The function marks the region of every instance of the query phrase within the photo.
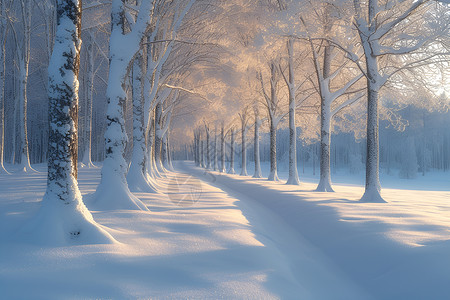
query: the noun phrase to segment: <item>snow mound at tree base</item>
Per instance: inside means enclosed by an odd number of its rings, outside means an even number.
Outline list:
[[[130,167],[127,177],[128,186],[130,191],[135,192],[154,193],[158,193],[157,188],[154,186],[152,184],[146,177],[143,173],[142,171],[135,167]]]
[[[94,244],[110,244],[117,243],[115,239],[101,226],[95,222],[91,214],[82,201],[80,194],[68,204],[67,204],[54,195],[46,193],[42,202],[42,205],[37,214],[27,223],[21,228],[15,238],[16,240],[34,244],[56,246]]]
[[[149,211],[145,204],[130,192],[129,188],[124,179],[123,179],[115,172],[107,171],[104,164],[102,171],[102,179],[93,197],[93,201],[89,205],[90,209],[106,211],[109,210],[140,210]]]
[[[360,202],[367,203],[387,203],[381,196],[378,190],[367,189],[364,194],[360,200]]]
[[[335,192],[333,188],[332,187],[331,180],[328,178],[321,178],[317,187],[315,191],[318,192]]]

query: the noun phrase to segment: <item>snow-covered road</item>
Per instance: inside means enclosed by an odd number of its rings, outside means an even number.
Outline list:
[[[407,202],[397,194],[411,195],[406,191],[386,191],[390,204],[363,204],[355,202],[360,192],[358,188],[337,186],[337,193],[311,193],[312,185],[290,186],[265,180],[206,171],[196,167],[190,162],[176,162],[175,167],[179,171],[159,180],[159,194],[136,193],[151,212],[122,210],[110,211],[93,211],[93,217],[119,242],[111,245],[77,245],[56,247],[42,243],[31,243],[16,233],[36,212],[45,190],[46,173],[0,175],[0,299],[135,299],[142,298],[165,299],[350,299],[450,299],[449,221],[447,217],[449,204],[442,203],[448,192],[411,192],[415,195],[432,195],[431,199],[412,199]],[[99,169],[82,169],[79,175],[80,188],[88,208],[91,196],[99,181]]]
[[[384,193],[394,203],[382,204],[370,204],[360,203],[346,193],[318,193],[312,192],[314,185],[288,186],[282,183],[270,182],[264,180],[218,173],[197,168],[187,162],[179,162],[177,167],[184,172],[190,173],[209,182],[239,200],[237,204],[251,224],[256,235],[264,242],[266,237],[290,260],[293,271],[300,283],[305,283],[306,278],[315,283],[325,283],[327,292],[335,299],[344,293],[336,289],[337,285],[344,289],[349,288],[362,293],[355,299],[370,297],[377,299],[450,299],[450,260],[448,256],[450,227],[448,221],[444,223],[439,219],[448,216],[450,203],[443,201],[450,200],[448,192],[414,192],[415,198],[402,190],[388,190]],[[318,271],[324,266],[330,276],[336,276],[346,284],[334,282]],[[304,254],[312,254],[308,264],[304,260]],[[429,203],[427,196],[436,202]],[[402,220],[415,220],[408,223]],[[405,203],[405,198],[412,202]]]

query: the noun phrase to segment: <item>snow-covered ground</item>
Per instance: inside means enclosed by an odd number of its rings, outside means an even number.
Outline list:
[[[364,189],[355,181],[364,175],[332,174],[336,193],[315,193],[316,179],[299,170],[302,186],[293,186],[235,175],[226,175],[197,168],[190,162],[177,162],[174,167],[180,171],[160,180],[160,194],[136,194],[149,207],[150,212],[128,211],[93,211],[93,217],[119,242],[107,245],[84,245],[55,247],[40,243],[31,243],[19,234],[21,228],[37,211],[45,189],[45,166],[35,166],[42,173],[0,175],[0,299],[132,299],[136,298],[249,299],[279,298],[286,299],[450,299],[450,183],[450,173],[432,174],[409,181],[382,176],[383,194],[388,204],[358,203]],[[100,169],[81,168],[79,176],[80,188],[88,207],[92,193],[99,182]],[[439,179],[437,183],[428,178]]]

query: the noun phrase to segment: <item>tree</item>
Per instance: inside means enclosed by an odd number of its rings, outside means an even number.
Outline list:
[[[362,202],[385,202],[380,193],[381,188],[379,178],[379,96],[380,90],[386,83],[398,70],[393,70],[392,61],[397,57],[411,53],[432,43],[432,37],[436,32],[419,31],[424,28],[424,20],[423,16],[431,6],[432,1],[428,0],[389,1],[381,6],[378,0],[370,0],[364,3],[360,0],[354,0],[353,4],[355,12],[354,24],[358,32],[362,46],[365,63],[365,69],[359,66],[366,78],[367,88],[367,144],[365,193],[361,199]],[[432,24],[432,29],[442,34],[441,30],[447,33],[448,24],[439,24]],[[416,65],[421,65],[427,60],[427,56],[419,55],[415,62],[405,67],[412,68]],[[349,54],[354,61],[360,63],[357,56]],[[380,65],[382,61],[387,63]]]
[[[5,46],[8,30],[8,17],[7,13],[10,8],[12,1],[2,1],[0,4],[0,116],[1,120],[0,143],[0,173],[8,173],[4,166],[5,132],[5,92],[6,70],[5,66],[6,52]]]
[[[84,44],[86,45],[87,76],[86,81],[86,95],[85,122],[84,126],[85,132],[84,141],[85,145],[83,154],[82,163],[85,166],[89,168],[94,166],[92,162],[91,154],[92,144],[92,113],[93,105],[94,83],[94,77],[95,73],[94,66],[94,58],[95,60],[94,51],[95,44],[94,41],[94,34],[88,29],[88,36],[87,40]]]
[[[205,168],[207,169],[211,169],[211,165],[210,140],[210,128],[208,123],[207,125],[206,121],[204,127],[205,125],[206,141],[206,164]]]
[[[142,52],[137,55],[134,61],[132,72],[132,91],[133,113],[133,149],[130,166],[127,176],[127,180],[130,190],[136,192],[147,192],[152,193],[156,192],[156,188],[152,184],[146,176],[146,160],[147,154],[145,136],[143,104],[144,97],[143,94],[143,87],[144,81],[142,77],[143,75],[142,69],[145,65],[144,56]]]
[[[226,172],[225,159],[225,140],[227,133],[225,133],[224,124],[224,122],[222,122],[221,127],[221,135],[220,139],[221,145],[220,157],[221,163],[220,167],[219,172],[224,173]]]
[[[234,163],[235,165],[235,130],[233,125],[230,130],[231,130],[230,145],[230,166],[228,172],[228,174],[235,174]]]
[[[260,129],[261,121],[259,117],[259,111],[257,106],[255,103],[254,110],[254,153],[255,171],[253,177],[254,178],[262,178],[262,175],[260,161],[260,146],[259,141],[260,135],[259,133]]]
[[[77,127],[78,97],[78,76],[80,60],[81,6],[77,0],[57,0],[57,29],[55,43],[48,70],[49,78],[49,124],[50,131],[47,188],[38,214],[25,230],[33,232],[33,239],[44,239],[56,244],[87,243],[111,243],[115,240],[94,221],[92,216],[83,203],[77,182],[77,154],[78,150]]]
[[[218,170],[218,153],[217,132],[217,128],[215,125],[214,136],[214,150],[213,154],[214,154],[213,166],[213,170],[216,171]]]
[[[296,100],[296,87],[294,75],[294,54],[293,45],[294,41],[291,37],[287,42],[288,62],[288,66],[289,72],[287,78],[281,70],[281,72],[288,88],[289,96],[289,176],[286,184],[296,185],[300,185],[297,168],[297,151],[296,149],[297,137],[295,120]]]
[[[239,115],[239,116],[241,123],[241,151],[242,167],[240,175],[243,176],[248,176],[247,169],[247,153],[246,138],[248,127],[249,117],[248,119],[249,110],[250,110],[248,106],[246,106]]]
[[[278,126],[280,122],[284,116],[280,111],[280,102],[279,98],[277,94],[279,78],[277,68],[274,62],[270,62],[270,97],[266,91],[262,73],[259,73],[259,80],[261,85],[261,89],[264,99],[263,105],[266,107],[270,126],[270,172],[267,180],[274,181],[278,181],[279,179],[277,174],[276,141],[276,135]]]
[[[18,101],[19,112],[20,148],[20,157],[21,171],[26,172],[34,171],[30,164],[28,143],[27,120],[27,109],[28,103],[27,94],[27,90],[29,71],[30,54],[31,48],[30,44],[31,38],[31,34],[32,0],[20,0],[21,18],[22,31],[20,35],[14,31],[13,31],[16,43],[17,63],[19,71],[19,94]]]
[[[341,26],[345,28],[345,24],[338,24],[337,19],[344,19],[334,5],[327,3],[320,3],[322,10],[314,6],[314,20],[313,25],[307,23],[302,16],[301,21],[307,29],[307,37],[310,47],[318,85],[318,92],[320,96],[320,179],[316,191],[323,192],[333,192],[331,181],[330,159],[331,153],[331,125],[333,117],[342,110],[362,98],[363,94],[357,89],[352,91],[351,89],[363,76],[356,66],[348,68],[347,65],[349,60],[345,58],[345,53],[337,53],[336,48],[339,50],[330,40],[335,41],[344,40],[346,44],[355,43],[354,39],[343,31],[338,38],[330,36],[336,33],[335,28]],[[320,26],[319,37],[312,37],[310,32],[317,26]]]
[[[105,135],[105,158],[102,169],[101,181],[95,195],[95,206],[104,209],[130,209],[149,210],[142,202],[130,192],[126,179],[127,165],[124,157],[124,153],[127,142],[124,117],[124,104],[126,99],[125,86],[125,81],[129,73],[133,61],[147,32],[152,17],[152,1],[142,1],[137,8],[139,12],[135,22],[127,19],[130,24],[130,32],[125,33],[125,0],[113,0],[111,10],[111,34],[109,44],[109,71],[107,93],[108,104],[107,109],[107,121]]]

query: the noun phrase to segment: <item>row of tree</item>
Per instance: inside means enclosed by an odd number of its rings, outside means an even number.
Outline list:
[[[92,141],[104,133],[103,162],[101,180],[94,197],[93,206],[98,209],[148,209],[131,191],[155,192],[158,178],[171,168],[170,134],[178,132],[177,141],[183,143],[182,135],[189,136],[188,123],[193,124],[196,161],[201,164],[202,136],[206,137],[206,157],[211,157],[210,138],[212,123],[221,123],[221,171],[224,167],[225,137],[230,127],[232,149],[237,135],[233,128],[236,122],[241,124],[242,174],[246,174],[246,134],[254,126],[254,149],[258,150],[261,125],[265,120],[269,123],[271,168],[269,179],[277,181],[276,132],[285,117],[289,119],[289,183],[298,184],[296,154],[297,124],[306,132],[320,132],[321,148],[321,179],[318,190],[331,191],[330,168],[330,141],[332,121],[340,120],[339,124],[349,124],[347,130],[362,126],[357,116],[366,115],[362,99],[367,99],[367,138],[366,191],[362,201],[382,202],[379,183],[379,150],[378,129],[380,93],[387,91],[399,99],[406,99],[417,90],[410,87],[431,83],[426,75],[447,63],[446,54],[448,43],[448,6],[436,1],[347,1],[228,1],[223,3],[197,0],[119,0],[84,3],[83,14],[92,14],[81,22],[81,3],[75,0],[41,1],[22,0],[18,1],[2,1],[2,91],[7,87],[12,93],[15,120],[10,128],[19,129],[20,143],[13,142],[11,149],[20,144],[21,169],[26,172],[31,171],[27,133],[27,93],[34,10],[41,8],[48,61],[48,81],[44,85],[49,98],[47,147],[49,168],[48,188],[42,211],[52,206],[45,203],[59,203],[61,211],[73,210],[95,225],[84,206],[76,184],[78,153],[78,131],[82,132],[83,165],[91,166]],[[93,99],[99,81],[106,85],[104,115],[97,118],[104,124],[104,130],[98,130],[93,122],[95,109],[103,106]],[[6,84],[6,46],[15,50],[12,60],[17,66],[9,82],[17,82],[17,89]],[[84,102],[82,130],[78,130],[78,83],[80,69]],[[5,118],[2,114],[2,168],[3,172]],[[76,237],[84,233],[72,228],[69,236]],[[80,38],[85,29],[85,48],[81,47]],[[104,34],[96,34],[105,28],[104,24],[111,24]],[[219,167],[219,160],[216,154],[212,163]],[[4,107],[6,93],[2,92],[1,105]],[[254,151],[255,161],[259,161],[259,151]],[[315,127],[318,112],[320,125]]]
[[[396,105],[402,105],[414,96],[425,102],[418,106],[448,110],[448,100],[440,101],[436,91],[445,89],[445,74],[432,93],[420,89],[419,85],[428,86],[433,85],[433,73],[448,65],[446,48],[448,44],[448,8],[446,4],[428,1],[394,2],[381,5],[377,0],[366,2],[324,2],[270,1],[263,9],[265,24],[258,24],[253,28],[242,33],[243,54],[239,54],[239,59],[250,61],[245,66],[247,90],[236,95],[243,104],[232,121],[219,118],[216,124],[222,122],[220,141],[228,131],[231,137],[230,148],[234,149],[235,132],[233,128],[240,125],[242,169],[242,175],[246,175],[246,136],[249,128],[254,127],[255,176],[259,178],[259,135],[261,119],[267,119],[270,136],[270,167],[269,180],[277,180],[276,139],[277,130],[283,119],[288,117],[289,137],[289,173],[288,184],[298,184],[296,143],[298,115],[301,119],[301,126],[305,131],[320,132],[320,181],[316,191],[332,191],[330,166],[332,119],[344,130],[360,130],[362,117],[367,116],[365,136],[367,141],[365,193],[361,200],[367,202],[384,202],[380,194],[379,169],[379,113],[401,129],[397,113],[387,107],[380,107],[381,100],[396,97]],[[209,125],[199,124],[194,133],[193,151],[197,165],[212,168],[209,162],[216,152],[214,146],[211,153]],[[230,172],[234,172],[234,151],[230,155]],[[313,124],[318,113],[320,122],[318,131]],[[264,40],[263,46],[253,46],[259,38]],[[257,57],[256,61],[248,59],[248,52]],[[220,147],[220,158],[225,157],[224,147]],[[253,110],[253,123],[249,124]],[[260,110],[264,110],[264,116],[260,116]],[[224,122],[232,129],[227,130]]]

